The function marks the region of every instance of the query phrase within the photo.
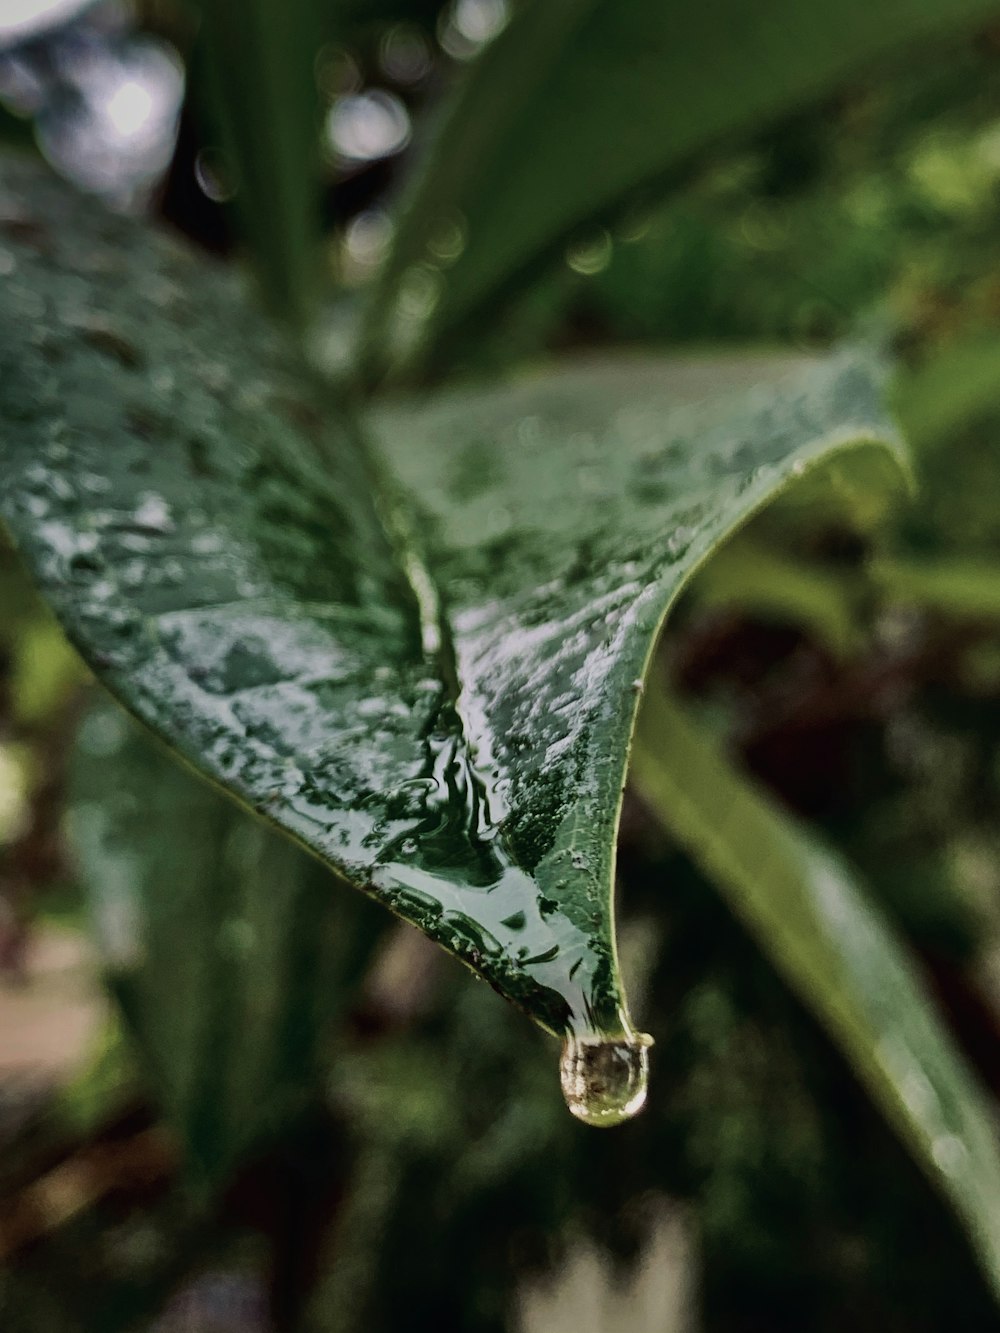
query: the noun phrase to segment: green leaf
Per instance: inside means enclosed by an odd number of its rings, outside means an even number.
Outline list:
[[[611,223],[637,194],[647,199],[673,185],[706,152],[827,95],[872,62],[906,44],[964,32],[998,17],[997,0],[886,0],[877,4],[854,0],[831,7],[778,0],[756,5],[727,0],[695,5],[553,0],[524,6],[468,73],[450,102],[434,147],[403,204],[396,242],[369,314],[364,353],[366,372],[376,378],[394,359],[426,358],[436,369],[495,319],[497,306],[519,288],[538,265],[551,261],[574,237],[587,241],[587,228]]]
[[[332,876],[320,863],[240,810],[159,749],[115,706],[106,700],[91,710],[81,728],[72,777],[71,829],[107,977],[161,1105],[185,1147],[194,1177],[210,1184],[224,1180],[245,1150],[278,1133],[295,1114],[323,1094],[325,1043],[351,999],[376,936],[357,896],[332,893]]]
[[[112,220],[24,165],[7,164],[2,180],[34,242],[17,248],[3,295],[10,318],[0,330],[1,510],[44,591],[94,670],[133,711],[205,773],[450,950],[548,1029],[584,1042],[632,1040],[615,953],[612,888],[618,810],[641,679],[666,610],[715,546],[793,481],[805,496],[822,464],[827,492],[872,514],[901,476],[894,436],[881,411],[872,356],[587,363],[491,389],[384,408],[370,425],[379,443],[375,469],[344,407],[293,365],[227,279],[124,220]]]
[[[941,447],[979,418],[995,411],[1000,400],[1000,341],[993,332],[976,331],[932,350],[920,366],[899,375],[893,389],[894,405],[904,426],[907,438],[919,454]]]
[[[871,581],[885,599],[970,621],[992,622],[1000,618],[1000,568],[995,561],[963,557],[939,556],[928,558],[884,558],[873,561],[868,568]]]
[[[691,593],[700,609],[735,608],[764,620],[800,626],[837,657],[846,657],[860,643],[861,635],[857,590],[848,578],[767,548],[762,542],[742,536],[721,550],[699,574]]]
[[[202,20],[193,62],[196,89],[201,89],[207,125],[218,136],[224,178],[234,191],[234,209],[252,254],[263,294],[273,312],[303,323],[315,307],[320,273],[320,97],[314,66],[323,35],[322,12],[314,0],[286,0],[278,6],[271,0],[197,0]]]
[[[971,1075],[940,1022],[910,959],[859,885],[853,871],[736,770],[670,698],[651,689],[641,712],[633,753],[632,774],[638,793],[667,828],[720,887],[763,951],[832,1035],[871,1095],[964,1223],[994,1288],[1000,1292],[1000,1167],[994,1109]]]

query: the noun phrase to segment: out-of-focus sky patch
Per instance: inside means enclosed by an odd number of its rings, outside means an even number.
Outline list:
[[[160,38],[136,32],[129,9],[113,0],[48,0],[4,0],[0,8],[0,104],[15,115],[32,121],[38,148],[57,171],[84,190],[100,195],[111,206],[130,211],[142,210],[169,165],[174,149],[185,84],[183,62],[175,48]]]
[[[51,29],[66,23],[91,6],[95,0],[4,0],[0,10],[0,49],[12,47],[42,34]]]

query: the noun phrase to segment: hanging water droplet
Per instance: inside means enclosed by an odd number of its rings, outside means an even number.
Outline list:
[[[584,1123],[598,1127],[608,1127],[620,1124],[636,1115],[644,1106],[647,1093],[650,1048],[653,1043],[648,1034],[627,1032],[617,1039],[592,1036],[580,1037],[570,1036],[565,1039],[560,1062],[560,1078],[563,1095],[570,1112]]]

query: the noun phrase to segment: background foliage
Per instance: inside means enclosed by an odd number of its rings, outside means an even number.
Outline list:
[[[802,10],[796,44],[752,63],[745,46],[783,32],[784,6],[764,6],[740,44],[713,12],[696,108],[658,62],[683,49],[674,27],[658,52],[659,6],[632,7],[651,73],[634,79],[633,133],[614,149],[630,190],[626,207],[579,209],[551,224],[545,210],[572,197],[546,152],[602,170],[591,89],[615,82],[615,46],[600,35],[618,7],[563,5],[522,10],[476,61],[507,15],[495,4],[281,8],[206,4],[201,9],[101,7],[0,57],[5,130],[120,207],[159,211],[208,249],[250,249],[266,301],[294,325],[311,322],[314,355],[340,373],[359,309],[371,334],[364,373],[418,384],[445,371],[480,377],[573,349],[768,344],[815,352],[878,310],[900,359],[892,397],[915,454],[918,496],[872,536],[835,522],[804,529],[788,511],[763,516],[687,592],[655,668],[779,803],[844,854],[910,946],[954,1040],[992,1097],[999,1079],[996,978],[1000,700],[996,212],[1000,188],[998,44],[991,5],[920,5],[922,32],[904,3],[836,17],[835,33],[858,58],[817,68],[809,51],[831,52],[830,33]],[[53,941],[76,940],[89,904],[111,964],[123,900],[163,912],[163,955],[108,977],[138,1045],[101,1014],[84,1063],[9,1055],[3,1086],[0,1313],[12,1330],[213,1327],[548,1327],[592,1283],[612,1289],[608,1327],[724,1329],[995,1328],[996,1304],[956,1222],[866,1099],[843,1057],[760,953],[704,876],[639,794],[627,793],[618,851],[623,964],[642,1024],[657,1036],[655,1092],[641,1120],[599,1139],[564,1115],[549,1042],[465,973],[355,894],[326,899],[320,870],[137,739],[102,701],[4,549],[4,704],[0,773],[6,1030],[25,1022],[16,986]],[[495,112],[519,31],[535,24],[539,67],[556,46],[569,89],[529,80]],[[111,95],[120,84],[176,92],[159,141],[153,125]],[[534,249],[488,198],[500,179],[540,233]],[[487,314],[453,313],[478,266],[495,266]],[[73,855],[62,838],[69,741],[85,712],[73,775]],[[438,158],[456,179],[413,174],[438,122]],[[389,211],[400,194],[411,219],[388,266]],[[481,143],[447,145],[458,132],[493,135],[514,158],[498,165]],[[734,94],[733,69],[767,92],[766,114]],[[157,853],[146,865],[127,853],[134,827]],[[676,1279],[642,1314],[644,1290],[666,1272]],[[56,1031],[84,1004],[74,992],[57,1006]],[[176,147],[172,135],[182,65],[188,76]],[[247,949],[249,919],[274,956]],[[93,92],[87,68],[120,78]],[[463,152],[482,164],[479,178],[459,172]],[[156,806],[128,799],[152,780]],[[547,1307],[538,1282],[563,1275]],[[627,147],[664,156],[635,166]],[[403,334],[375,337],[392,313]]]

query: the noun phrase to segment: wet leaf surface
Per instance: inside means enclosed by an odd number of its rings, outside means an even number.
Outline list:
[[[805,363],[767,357],[673,363],[655,359],[558,369],[505,386],[383,406],[369,421],[370,453],[347,409],[292,360],[230,279],[126,220],[112,220],[27,164],[9,160],[0,179],[0,262],[5,318],[0,334],[0,398],[5,518],[44,591],[94,670],[137,715],[205,773],[463,960],[553,1033],[631,1038],[615,954],[612,887],[617,812],[643,673],[663,616],[689,577],[729,533],[801,475],[822,472],[825,488],[870,516],[900,475],[894,436],[881,411],[878,377],[866,355]]]
[[[583,1031],[616,1031],[617,990],[610,902],[616,827],[630,734],[646,664],[664,613],[691,574],[733,529],[783,487],[842,446],[889,437],[879,419],[874,386],[858,365],[847,360],[795,370],[794,363],[765,357],[703,362],[636,360],[577,366],[492,389],[442,396],[435,404],[406,403],[377,415],[374,427],[389,462],[421,516],[419,537],[439,595],[458,693],[457,710],[485,807],[475,813],[482,829],[501,828],[488,899],[498,898],[489,929],[508,955],[529,947],[531,974],[571,1001],[571,1025]],[[869,481],[873,496],[894,478],[892,454],[873,448],[837,467],[841,488]],[[408,876],[413,888],[425,885],[425,859]],[[755,386],[746,396],[725,397],[738,385]],[[533,880],[536,908],[524,909]],[[760,386],[778,379],[778,393]]]

